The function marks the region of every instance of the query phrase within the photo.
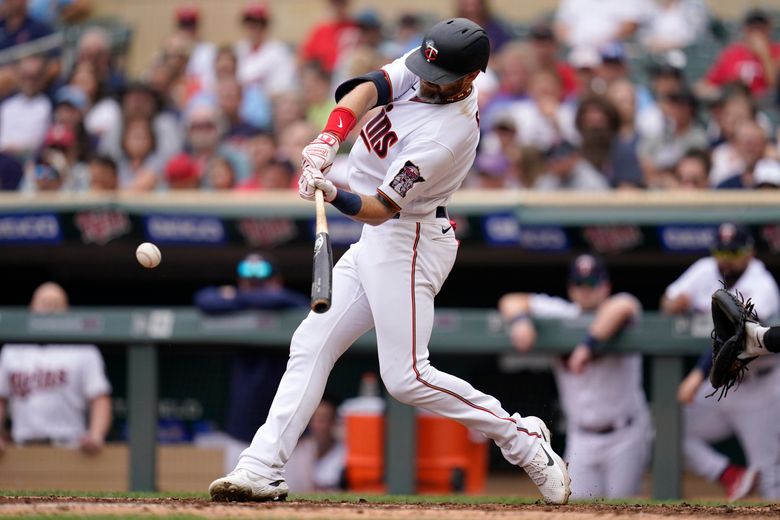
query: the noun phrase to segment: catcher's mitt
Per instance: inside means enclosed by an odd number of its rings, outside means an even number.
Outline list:
[[[711,335],[713,342],[713,364],[709,377],[711,384],[716,390],[713,395],[720,389],[719,399],[725,397],[730,389],[739,385],[743,378],[749,362],[756,358],[739,359],[739,355],[745,352],[746,338],[745,323],[749,321],[758,322],[757,316],[754,310],[754,306],[750,299],[746,301],[740,292],[734,294],[724,289],[719,289],[712,294],[712,318],[715,325]]]

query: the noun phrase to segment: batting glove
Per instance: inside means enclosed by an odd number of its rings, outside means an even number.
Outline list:
[[[339,148],[339,141],[337,137],[327,132],[323,132],[302,150],[302,171],[311,168],[320,171],[323,175],[327,174],[331,167]]]
[[[320,171],[308,168],[304,169],[299,179],[299,196],[306,200],[314,200],[314,194],[316,189],[323,191],[324,198],[326,202],[331,202],[335,199],[337,192],[336,186],[330,181],[326,179]]]

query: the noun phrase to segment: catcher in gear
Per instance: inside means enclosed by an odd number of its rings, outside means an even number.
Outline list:
[[[713,364],[709,376],[710,382],[715,389],[720,391],[719,399],[726,396],[730,389],[739,385],[744,376],[750,362],[760,356],[780,352],[780,327],[765,327],[760,324],[751,299],[745,300],[741,293],[734,294],[724,289],[719,289],[712,294],[712,316],[714,327],[712,332],[713,346],[712,356]]]

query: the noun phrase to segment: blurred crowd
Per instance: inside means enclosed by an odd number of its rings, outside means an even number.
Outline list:
[[[236,41],[214,43],[201,37],[202,12],[192,4],[180,3],[171,15],[171,28],[139,77],[128,77],[111,30],[89,20],[89,0],[4,0],[0,10],[0,189],[26,192],[59,191],[286,190],[296,185],[301,150],[322,128],[332,107],[335,87],[348,78],[374,70],[418,46],[433,18],[416,12],[399,12],[395,20],[382,19],[374,10],[360,9],[348,0],[325,0],[329,15],[314,25],[296,47],[273,37],[274,14],[266,3],[247,2],[236,16]],[[772,27],[775,13],[752,9],[730,25],[715,19],[703,0],[564,0],[545,18],[530,22],[510,21],[485,0],[453,0],[452,14],[470,18],[487,29],[493,47],[489,70],[478,79],[482,136],[479,153],[466,188],[549,190],[776,188],[780,186],[780,152],[777,145],[780,47]],[[36,46],[63,27],[79,27],[78,38],[69,46]]]

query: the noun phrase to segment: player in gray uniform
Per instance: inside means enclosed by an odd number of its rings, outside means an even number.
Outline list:
[[[535,342],[537,333],[531,318],[586,319],[590,322],[587,334],[569,355],[554,360],[554,372],[567,425],[567,446],[565,456],[572,479],[572,496],[579,499],[632,497],[640,493],[642,480],[649,458],[653,432],[648,407],[642,386],[642,359],[640,354],[610,354],[598,352],[601,344],[617,335],[641,315],[641,307],[636,298],[626,293],[610,295],[611,287],[606,269],[601,261],[591,255],[580,255],[572,262],[568,282],[568,300],[543,294],[511,293],[501,298],[498,309],[509,324],[512,343],[521,353],[530,350]]]
[[[210,492],[213,500],[275,500],[287,496],[283,467],[322,396],[328,376],[336,360],[360,336],[375,327],[381,376],[388,392],[398,400],[456,420],[494,440],[510,463],[523,467],[549,503],[565,504],[570,494],[569,474],[561,458],[551,450],[548,429],[540,419],[508,413],[494,397],[484,394],[465,381],[434,369],[428,358],[428,342],[432,331],[434,300],[455,261],[458,245],[445,207],[473,164],[479,137],[477,93],[473,83],[480,71],[486,71],[490,45],[485,30],[468,20],[460,18],[439,22],[425,36],[420,47],[375,72],[346,82],[336,90],[337,103],[323,132],[303,150],[303,172],[298,186],[301,197],[311,200],[317,188],[336,209],[365,224],[360,240],[343,255],[334,268],[332,306],[325,314],[310,313],[293,335],[288,365],[267,418],[232,473],[211,483]],[[375,107],[379,107],[361,130],[349,156],[347,176],[350,190],[337,188],[326,177],[339,146],[359,120]]]
[[[705,398],[715,391],[706,379],[711,366],[712,352],[710,345],[703,344],[703,352],[698,364],[683,381],[678,390],[678,399],[683,405],[685,464],[695,473],[722,484],[730,501],[742,498],[750,492],[758,476],[759,490],[764,498],[772,499],[780,497],[780,411],[774,404],[780,397],[780,357],[766,356],[752,362],[741,385],[725,399]],[[780,290],[775,280],[762,262],[754,257],[753,239],[748,228],[725,222],[719,227],[712,256],[698,260],[667,288],[661,303],[662,311],[672,314],[696,313],[711,315],[711,294],[725,283],[726,289],[739,292],[754,302],[761,318],[768,318],[780,312]],[[731,464],[726,456],[717,451],[709,445],[725,439],[736,434],[746,455],[748,468]]]

